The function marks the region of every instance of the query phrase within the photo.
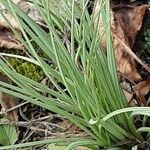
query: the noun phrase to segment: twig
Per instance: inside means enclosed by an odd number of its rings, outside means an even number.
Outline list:
[[[72,136],[76,137],[80,137],[82,135],[79,133],[73,133],[67,132],[59,133],[61,132],[54,133],[46,129],[42,129],[37,127],[38,126],[34,127],[36,126],[31,126],[31,122],[27,122],[24,121],[20,122],[6,122],[0,123],[0,125],[11,125],[23,127],[28,128],[30,130],[34,130],[34,132],[39,131],[37,132],[42,132],[46,133],[51,136],[60,137],[72,137]],[[87,136],[86,134],[85,136]]]
[[[23,106],[24,105],[28,104],[30,102],[26,102],[22,103],[18,105],[7,110],[2,112],[0,112],[0,116],[1,115],[11,112],[9,111],[12,111],[18,108]]]
[[[27,139],[29,139],[36,130],[36,129],[32,131],[25,137],[27,138],[23,139],[22,140],[20,143],[24,143]]]

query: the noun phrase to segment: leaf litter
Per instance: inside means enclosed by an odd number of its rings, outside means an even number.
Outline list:
[[[147,85],[145,88],[146,84],[144,85],[142,84],[149,81],[143,81],[141,75],[137,66],[138,66],[139,63],[149,74],[150,72],[150,67],[141,60],[135,54],[132,50],[134,46],[136,43],[137,36],[139,33],[141,29],[143,23],[143,19],[145,15],[148,10],[148,5],[143,3],[141,1],[137,1],[130,3],[126,2],[122,3],[118,3],[112,2],[111,7],[112,8],[111,13],[111,24],[113,40],[114,50],[115,55],[116,59],[117,68],[119,77],[120,77],[120,82],[127,82],[132,84],[132,86],[136,86],[131,83],[138,83],[137,87],[133,89],[137,89],[138,85],[143,85],[143,90],[146,90],[146,93],[150,93],[148,92],[150,91]],[[137,90],[132,90],[134,91],[129,90],[131,91],[126,91],[124,92],[129,102],[131,98],[132,98],[134,93],[136,93],[137,98],[143,102],[140,103],[146,103],[138,96],[141,94],[137,94]],[[98,21],[99,26],[99,32],[104,32],[103,23],[100,16],[100,19]],[[102,39],[102,43],[105,48],[105,34]],[[95,14],[96,14],[100,11],[97,7]]]

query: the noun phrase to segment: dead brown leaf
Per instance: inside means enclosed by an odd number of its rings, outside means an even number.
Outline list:
[[[24,48],[16,38],[14,34],[8,29],[4,28],[0,28],[0,47],[4,47],[10,49],[16,49],[23,50]]]
[[[126,52],[125,47],[121,45],[119,41],[117,40],[119,39],[126,45],[131,48],[133,47],[135,40],[136,36],[138,33],[141,27],[143,18],[146,10],[147,9],[147,5],[145,5],[137,6],[139,5],[132,7],[127,6],[115,8],[114,13],[114,24],[115,24],[112,29],[113,34],[115,35],[114,38],[114,46],[116,59],[118,71],[125,75],[132,80],[137,82],[141,80],[141,77],[138,72],[134,58]]]
[[[143,4],[140,3],[142,2],[133,2],[135,3],[123,4],[125,3],[114,5],[112,5],[111,16],[111,25],[112,29],[113,41],[117,66],[118,73],[119,72],[134,82],[138,82],[142,79],[139,73],[138,72],[137,67],[134,59],[138,57],[132,57],[135,56],[133,51],[131,55],[131,51],[135,42],[135,39],[138,33],[141,28],[144,15],[148,7],[147,5]],[[104,33],[104,28],[102,19],[101,15],[99,18],[97,17],[99,13],[100,9],[99,3],[98,3],[95,10],[94,14],[95,18],[95,23],[96,25],[98,21],[99,29],[100,33]],[[106,46],[105,33],[104,35],[101,42],[103,47],[105,48]],[[142,65],[144,64],[140,62],[141,66]],[[148,71],[146,64],[145,67]],[[126,47],[128,47],[128,50],[126,50]]]
[[[10,29],[8,24],[2,16],[0,19],[0,47],[4,47],[8,49],[17,49],[24,50],[24,48],[20,43],[19,41],[14,34]],[[12,26],[12,27],[16,29],[19,33],[20,32],[20,28],[19,25],[15,19],[8,11],[4,11],[3,14],[7,19],[7,20],[12,22],[10,22]],[[19,6],[23,11],[27,12],[29,8],[27,3],[21,0],[13,0],[13,2]],[[0,4],[0,8],[6,9],[4,8],[3,8],[2,4]]]
[[[118,71],[122,73],[122,74],[126,76],[130,79],[134,81],[140,81],[141,79],[141,78],[137,70],[135,62],[133,58],[133,57],[130,56],[124,49],[124,48],[114,36],[114,44],[115,54],[117,66]],[[118,22],[118,26],[116,22],[116,29],[114,30],[113,31],[116,36],[120,39],[122,39],[122,42],[126,44],[127,45],[129,45],[128,40],[126,37],[126,36],[119,23]]]
[[[147,103],[147,100],[146,102],[145,97],[150,91],[150,76],[146,79],[148,80],[142,81],[136,85],[135,89],[135,93],[137,97],[139,99],[140,105],[141,103],[144,104],[146,107]]]
[[[17,110],[16,109],[9,112],[6,111],[16,106],[17,105],[17,101],[16,98],[5,93],[0,92],[0,103],[2,107],[2,110],[6,112],[7,112],[8,119],[12,122],[17,122],[18,120]],[[0,75],[0,81],[7,82],[8,82],[7,76],[6,78],[4,75]]]
[[[0,21],[0,47],[4,47],[8,49],[18,49],[23,50],[24,48],[17,39],[13,32],[9,29],[9,26],[3,18],[1,18]],[[14,28],[18,30],[16,31],[20,31],[19,28],[19,27],[16,21],[9,13],[6,13],[4,14],[7,19],[12,21],[11,22],[11,23]]]
[[[0,47],[4,47],[10,49],[15,49],[24,50],[24,48],[17,39],[13,33],[10,29],[9,25],[8,24],[2,16],[0,16],[0,32],[1,36],[0,37]],[[45,25],[42,20],[40,15],[34,5],[30,2],[29,2],[22,0],[12,0],[16,5],[26,13],[30,17],[36,22],[40,25],[45,27]],[[13,16],[6,10],[4,6],[0,3],[1,14],[2,12],[5,17],[6,17],[8,21],[12,21],[10,22],[13,28],[15,28],[20,34],[20,27],[19,25]],[[9,32],[10,32],[8,37],[7,34],[8,36],[8,31]],[[1,34],[2,32],[4,33],[2,34]]]
[[[139,6],[138,3],[135,5],[134,6],[134,2],[133,4],[129,5],[126,6],[126,4],[123,8],[123,6],[119,7],[114,10],[114,18],[116,21],[114,22],[118,22],[122,29],[125,35],[128,40],[128,42],[131,48],[132,48],[135,41],[135,38],[141,28],[142,23],[144,15],[145,15],[145,11],[147,10],[148,6],[144,4]],[[117,26],[116,27],[117,29]]]
[[[137,54],[136,56],[134,52],[132,52],[132,49],[121,40],[117,37],[118,36],[113,35],[118,41],[120,44],[121,45],[124,47],[125,52],[126,52],[140,64],[142,64],[140,65],[144,67],[142,68],[145,68],[150,74],[150,67],[139,59],[137,56]],[[123,77],[125,77],[131,82],[134,82],[126,76]],[[121,75],[123,76],[123,74]]]

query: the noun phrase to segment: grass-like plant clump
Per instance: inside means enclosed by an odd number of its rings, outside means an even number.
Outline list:
[[[150,116],[150,109],[147,107],[134,107],[128,108],[127,101],[119,85],[116,70],[113,47],[111,34],[110,19],[110,6],[108,0],[103,0],[99,1],[100,12],[99,12],[97,17],[103,21],[104,33],[98,32],[99,27],[93,23],[95,23],[95,14],[90,15],[88,11],[88,0],[74,1],[62,0],[63,5],[60,10],[54,8],[52,4],[49,4],[49,0],[31,0],[34,4],[48,28],[48,32],[45,31],[31,19],[10,0],[0,0],[6,8],[16,19],[20,27],[23,37],[15,31],[10,22],[4,17],[13,31],[21,42],[24,45],[31,56],[27,58],[21,57],[39,66],[53,85],[54,85],[56,90],[50,88],[20,74],[16,72],[6,63],[4,59],[0,58],[0,70],[10,78],[17,85],[15,86],[0,81],[0,91],[5,92],[28,101],[59,114],[68,119],[86,132],[90,137],[86,139],[55,139],[15,145],[1,148],[4,149],[30,146],[38,144],[41,144],[65,142],[69,145],[66,149],[72,149],[80,145],[84,145],[93,149],[115,147],[113,148],[124,147],[130,149],[143,141],[141,131],[145,131],[145,129],[136,129],[133,123],[133,116],[138,114]],[[54,68],[38,55],[37,51],[31,43],[31,38],[38,46],[57,67]],[[104,52],[100,41],[105,33],[106,42],[107,56]],[[68,34],[68,38],[64,40],[63,38]],[[44,96],[46,92],[49,97]],[[59,83],[63,84],[62,88]],[[96,0],[94,5],[97,5]]]

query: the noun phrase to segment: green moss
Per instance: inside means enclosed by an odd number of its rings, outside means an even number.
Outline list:
[[[42,79],[44,75],[40,67],[37,66],[31,63],[18,59],[14,58],[9,58],[11,57],[7,58],[8,61],[17,72],[33,80],[38,82]]]
[[[41,68],[38,66],[23,60],[15,58],[9,57],[5,57],[8,62],[9,63],[10,63],[13,68],[19,73],[35,81],[40,82],[43,77],[44,77],[44,74]],[[25,55],[24,51],[17,50],[15,49],[16,50],[11,49],[1,48],[0,51],[4,53],[10,54],[23,55],[25,56],[26,54]],[[44,57],[45,55],[41,52],[40,51],[40,56]],[[37,45],[35,43],[35,48],[38,49]]]

